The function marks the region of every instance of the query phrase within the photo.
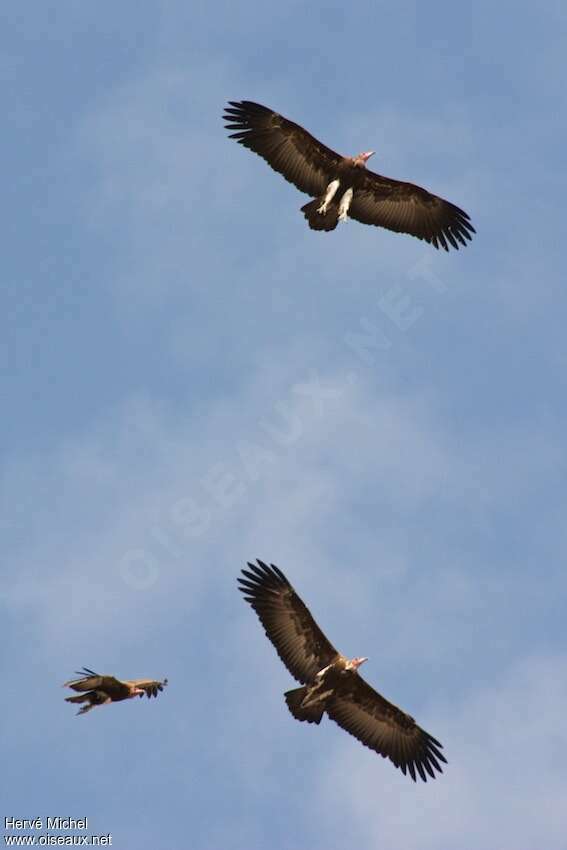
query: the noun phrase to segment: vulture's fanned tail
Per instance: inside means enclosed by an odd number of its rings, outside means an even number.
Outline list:
[[[324,231],[329,232],[335,229],[338,223],[339,209],[339,204],[332,202],[328,207],[326,213],[317,212],[324,199],[324,196],[304,205],[301,209],[305,216],[311,229],[318,231]]]
[[[284,695],[286,703],[291,713],[297,720],[312,723],[319,724],[322,718],[325,708],[323,704],[313,705],[305,708],[301,704],[307,692],[307,687],[303,686],[286,692]]]

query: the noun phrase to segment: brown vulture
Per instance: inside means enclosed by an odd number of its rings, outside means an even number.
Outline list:
[[[382,176],[367,169],[365,164],[374,151],[364,152],[355,157],[344,157],[325,146],[302,127],[270,109],[251,101],[230,101],[223,117],[229,130],[236,130],[229,136],[265,159],[271,167],[301,191],[315,198],[301,208],[311,228],[315,230],[331,231],[348,216],[362,223],[383,227],[396,232],[407,233],[448,251],[450,246],[456,249],[465,245],[475,231],[466,211],[416,185]]]
[[[443,772],[440,762],[447,763],[441,751],[442,744],[418,726],[413,718],[381,696],[359,675],[358,668],[367,658],[348,659],[336,650],[320,629],[306,606],[278,567],[258,560],[256,565],[248,563],[249,570],[241,570],[245,578],[238,578],[240,589],[257,614],[280,658],[293,676],[303,686],[284,693],[288,709],[297,720],[319,724],[325,710],[330,718],[365,745],[393,763],[415,781],[417,772],[423,781],[435,777],[435,771]]]
[[[76,714],[83,714],[97,706],[113,702],[117,702],[146,694],[148,698],[156,697],[168,683],[167,679],[160,681],[147,679],[131,680],[122,681],[112,676],[98,674],[86,667],[81,671],[77,671],[78,678],[67,682],[63,685],[81,693],[77,696],[72,696],[65,698],[68,702],[77,704],[86,703]]]

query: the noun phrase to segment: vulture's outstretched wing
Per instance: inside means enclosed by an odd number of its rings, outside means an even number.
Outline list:
[[[105,693],[113,699],[119,696],[123,697],[129,695],[129,689],[128,684],[119,680],[112,676],[102,675],[97,674],[87,668],[83,668],[82,672],[76,671],[81,678],[75,680],[71,680],[65,683],[63,687],[69,687],[77,692],[96,691],[101,691]]]
[[[131,680],[127,683],[145,691],[145,693],[148,698],[157,697],[158,693],[162,691],[165,686],[167,686],[168,682],[167,678],[162,681],[145,679],[137,680]],[[140,697],[144,696],[140,693]]]
[[[441,762],[446,763],[446,759],[441,752],[442,744],[418,726],[413,719],[381,696],[356,672],[343,674],[333,696],[326,702],[326,710],[329,717],[366,746],[392,761],[405,775],[407,771],[415,782],[417,772],[423,781],[427,781],[427,774],[435,779],[435,770],[442,772]]]
[[[367,170],[364,175],[362,186],[355,191],[348,213],[350,217],[362,223],[384,227],[396,232],[406,233],[433,244],[435,248],[443,247],[447,252],[450,246],[456,249],[470,241],[475,230],[470,221],[468,214],[453,204],[440,198],[413,184],[394,180]]]
[[[303,684],[312,682],[318,672],[339,657],[339,653],[327,639],[314,620],[308,609],[290,584],[281,570],[273,564],[269,566],[258,559],[258,566],[248,563],[249,570],[241,570],[245,578],[238,578],[239,588],[256,612],[264,627],[266,634],[275,647],[279,656],[294,678]]]
[[[229,136],[265,159],[271,167],[301,191],[312,196],[319,196],[326,190],[330,176],[342,159],[340,155],[328,148],[299,125],[260,104],[245,100],[238,102],[230,101],[223,117],[229,130],[237,130]]]

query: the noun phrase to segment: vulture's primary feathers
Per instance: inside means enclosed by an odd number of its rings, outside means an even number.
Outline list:
[[[284,696],[290,712],[298,720],[319,724],[324,713],[366,746],[392,761],[405,775],[407,771],[415,782],[417,774],[424,781],[442,771],[441,762],[446,763],[441,744],[416,724],[413,718],[378,694],[358,673],[358,668],[367,658],[348,659],[337,651],[320,629],[307,608],[279,568],[258,560],[256,565],[248,563],[249,570],[242,570],[243,577],[238,580],[245,599],[254,609],[282,661],[302,687],[287,691]]]
[[[78,696],[67,697],[66,701],[77,704],[86,703],[76,714],[83,714],[89,711],[94,707],[108,703],[121,701],[146,694],[148,698],[156,697],[168,683],[167,679],[161,681],[146,679],[130,680],[122,681],[112,676],[98,674],[86,667],[81,671],[77,671],[78,678],[67,682],[63,685],[79,692]]]
[[[410,234],[446,250],[465,245],[475,231],[466,211],[416,185],[382,176],[367,169],[365,164],[374,151],[364,152],[355,157],[343,157],[320,142],[302,127],[260,104],[245,100],[230,101],[225,113],[226,128],[235,131],[229,136],[265,159],[271,167],[299,189],[315,199],[300,208],[313,230],[331,231],[348,216],[360,222],[383,227],[393,231]]]

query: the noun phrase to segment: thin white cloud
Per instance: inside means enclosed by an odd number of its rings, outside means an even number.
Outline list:
[[[447,703],[424,695],[429,706],[417,720],[428,730],[442,738],[449,761],[443,776],[425,786],[414,785],[400,774],[393,775],[390,765],[369,755],[362,759],[348,739],[328,756],[324,783],[320,790],[320,807],[328,807],[330,799],[341,812],[341,821],[332,816],[336,830],[342,830],[342,819],[352,824],[358,840],[367,846],[386,844],[393,850],[472,850],[504,850],[509,847],[530,850],[537,846],[562,850],[567,829],[567,813],[562,803],[567,793],[567,773],[565,769],[567,738],[562,719],[567,709],[567,687],[563,673],[567,659],[562,655],[547,657],[529,657],[513,663],[495,679],[479,681],[463,670],[465,687]]]

